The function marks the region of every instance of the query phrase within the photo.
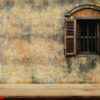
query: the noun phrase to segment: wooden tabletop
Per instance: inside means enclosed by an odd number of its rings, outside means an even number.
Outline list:
[[[58,97],[73,96],[100,96],[100,85],[98,84],[1,84],[0,87],[0,96],[9,97],[15,97],[13,96],[19,97],[23,96],[24,97],[49,97],[47,96],[52,97],[56,97],[60,96]]]

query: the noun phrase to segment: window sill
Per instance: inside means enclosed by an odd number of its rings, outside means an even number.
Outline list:
[[[100,57],[100,55],[92,54],[94,55],[90,54],[92,55],[88,54],[86,55],[84,54],[81,54],[74,56],[78,58],[79,57]]]

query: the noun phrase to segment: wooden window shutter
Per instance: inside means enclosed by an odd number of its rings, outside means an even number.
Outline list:
[[[97,26],[97,52],[100,56],[100,21],[98,21]]]
[[[76,55],[76,21],[74,20],[65,20],[65,30],[64,37],[65,51],[65,55],[67,56],[71,56]]]

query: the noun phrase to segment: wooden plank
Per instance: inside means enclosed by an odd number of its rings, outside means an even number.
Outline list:
[[[46,85],[40,84],[35,84],[37,85],[29,84],[1,84],[0,87],[0,96],[10,97],[14,97],[15,96],[19,97],[23,96],[27,97],[31,96],[29,97],[48,97],[46,96],[52,97],[56,97],[71,96],[100,96],[100,84],[44,84]]]
[[[77,50],[76,45],[76,37],[77,39],[76,34],[76,20],[74,20],[74,54],[76,55]]]
[[[74,36],[66,36],[66,38],[74,38]]]

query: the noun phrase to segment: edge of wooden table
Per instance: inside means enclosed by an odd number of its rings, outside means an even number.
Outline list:
[[[100,96],[100,84],[0,84],[0,96],[11,97],[17,96],[18,97],[22,97],[20,96],[27,97],[56,97],[60,96],[58,97],[73,96]]]

